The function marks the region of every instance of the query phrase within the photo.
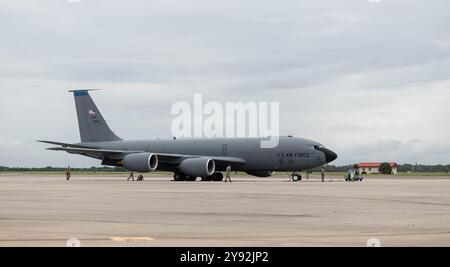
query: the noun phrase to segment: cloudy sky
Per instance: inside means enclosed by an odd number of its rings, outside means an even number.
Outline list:
[[[98,165],[98,161],[60,152],[45,151],[46,145],[34,142],[39,139],[78,142],[79,136],[73,97],[66,90],[76,88],[102,88],[106,90],[93,93],[93,98],[116,133],[124,139],[170,137],[170,128],[174,115],[169,114],[172,104],[177,101],[193,102],[193,93],[202,93],[205,101],[280,101],[281,133],[317,140],[336,151],[340,157],[334,164],[345,164],[363,161],[390,161],[431,164],[450,163],[450,15],[450,2],[446,0],[349,0],[345,1],[325,0],[298,1],[254,0],[127,1],[105,0],[0,0],[0,165],[29,167],[73,165],[82,167]]]

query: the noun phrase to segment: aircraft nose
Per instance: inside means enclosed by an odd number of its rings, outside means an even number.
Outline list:
[[[336,159],[337,158],[337,154],[331,150],[326,148],[323,148],[322,150],[325,155],[326,162],[328,163]]]

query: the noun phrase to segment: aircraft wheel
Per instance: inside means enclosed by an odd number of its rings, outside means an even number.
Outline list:
[[[291,177],[292,181],[296,182],[300,180],[301,180],[301,176],[298,174],[293,174]]]
[[[190,181],[196,181],[197,177],[195,176],[187,176],[187,179],[185,180]]]
[[[173,177],[174,179],[174,181],[184,181],[186,180],[186,176],[184,174],[177,172],[175,172]]]
[[[222,181],[223,179],[223,174],[221,173],[214,173],[212,176],[212,180],[215,181]]]
[[[201,180],[204,181],[211,181],[212,180],[211,176],[206,176],[208,177],[201,177]]]

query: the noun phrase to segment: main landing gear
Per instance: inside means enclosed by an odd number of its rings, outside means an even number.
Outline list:
[[[294,182],[301,181],[302,179],[302,177],[300,173],[296,173],[298,172],[296,171],[292,172],[290,175],[290,179]]]
[[[211,176],[203,177],[200,179],[203,181],[222,181],[223,179],[223,174],[219,172],[215,172],[217,173],[213,173]]]
[[[196,181],[197,177],[195,176],[188,176],[180,172],[175,172],[173,176],[175,182],[176,181]]]
[[[173,176],[174,181],[196,181],[197,177],[195,176],[189,176],[184,174],[180,172],[175,172]],[[223,179],[223,174],[219,172],[216,172],[209,176],[205,177],[201,177],[201,180],[204,181],[222,181]]]

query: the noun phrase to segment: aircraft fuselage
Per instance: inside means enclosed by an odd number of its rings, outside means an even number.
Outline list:
[[[186,138],[155,140],[136,140],[132,141],[128,140],[101,142],[80,143],[80,145],[94,147],[102,149],[118,150],[139,151],[152,153],[171,154],[196,155],[204,157],[229,157],[240,158],[244,160],[246,164],[232,166],[233,170],[248,171],[264,171],[268,170],[285,171],[305,170],[321,166],[333,160],[337,157],[335,153],[330,150],[323,147],[320,143],[307,139],[292,137],[280,137],[278,146],[274,148],[261,148],[261,138]],[[161,170],[173,171],[173,166],[166,166],[162,165],[157,168]],[[219,165],[215,168],[219,171],[223,171],[227,167]],[[117,165],[115,164],[108,164],[104,162],[107,165]]]

